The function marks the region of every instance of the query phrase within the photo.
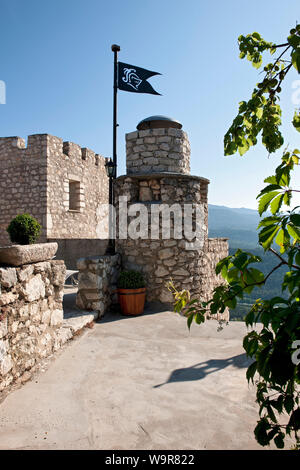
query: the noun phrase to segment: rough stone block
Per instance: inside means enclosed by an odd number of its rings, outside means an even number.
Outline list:
[[[167,276],[169,273],[169,271],[165,268],[162,266],[160,266],[156,269],[155,274],[158,278],[159,277]]]
[[[23,282],[27,279],[33,274],[34,270],[34,266],[32,265],[28,265],[28,266],[21,268],[23,269],[18,270],[18,277],[20,282]]]
[[[4,376],[12,369],[13,365],[12,359],[10,355],[6,355],[2,356],[0,353],[0,375]]]
[[[139,133],[138,132],[140,138],[143,138],[151,135],[151,130],[149,129],[147,130],[140,130]]]
[[[174,254],[173,250],[169,248],[166,248],[159,251],[158,254],[159,259],[163,260],[169,258],[170,258],[174,256]]]
[[[0,320],[0,339],[4,337],[5,336],[6,336],[8,330],[7,329],[7,318],[3,318],[5,319]]]
[[[153,195],[151,189],[148,187],[140,187],[139,195],[139,199],[142,203],[144,201],[149,201],[153,200]]]
[[[62,324],[63,320],[63,310],[57,309],[55,309],[51,314],[50,325],[53,326],[57,326],[61,324]]]
[[[138,131],[133,131],[135,132],[128,133],[125,135],[126,139],[126,140],[130,140],[137,139],[138,137]],[[140,137],[143,137],[141,134]]]
[[[20,291],[24,299],[29,302],[32,302],[39,299],[44,297],[45,295],[45,285],[42,279],[40,274],[38,274],[35,276],[26,283],[25,286],[20,289]]]
[[[0,268],[0,285],[4,286],[2,287],[10,288],[14,286],[17,282],[17,278],[16,269],[14,268]]]
[[[102,277],[96,274],[89,272],[82,272],[84,273],[79,273],[78,278],[78,280],[80,284],[80,289],[101,289],[102,287],[103,282]]]
[[[0,295],[0,306],[4,306],[10,304],[14,302],[18,299],[19,295],[18,294],[14,294],[11,292],[7,292],[9,293],[4,293]]]
[[[0,247],[0,262],[12,266],[19,266],[30,263],[34,263],[45,260],[52,259],[56,252],[58,248],[58,243],[39,243],[41,244],[25,245],[14,245],[7,247]]]

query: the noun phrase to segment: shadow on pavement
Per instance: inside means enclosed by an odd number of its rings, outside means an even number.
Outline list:
[[[151,303],[147,303],[144,310],[143,314],[139,315],[123,315],[121,312],[118,304],[115,305],[115,307],[110,309],[110,311],[105,314],[106,315],[96,322],[103,323],[107,323],[126,319],[128,320],[136,317],[156,314],[165,311],[170,311],[170,306],[156,302]]]
[[[63,302],[64,318],[76,317],[81,311],[76,305],[76,300],[77,288],[73,286],[65,286],[64,291]],[[123,315],[121,312],[118,304],[114,305],[102,318],[97,320],[97,323],[107,323],[127,319],[135,318],[135,315]],[[157,302],[153,302],[149,303],[146,303],[144,311],[142,315],[150,315],[158,313],[165,311],[169,311],[173,307]]]
[[[227,359],[213,359],[203,362],[196,364],[193,366],[174,370],[166,382],[153,386],[153,388],[158,388],[169,383],[191,381],[200,380],[204,378],[208,375],[212,373],[216,372],[227,367],[231,365],[238,368],[247,368],[253,361],[249,358],[244,353]]]

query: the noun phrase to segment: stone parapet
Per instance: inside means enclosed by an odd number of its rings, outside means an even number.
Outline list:
[[[58,349],[67,339],[62,333],[61,329],[63,322],[63,310],[62,306],[63,290],[66,269],[63,261],[53,260],[11,268],[0,268],[0,392],[13,382],[21,379],[24,373],[32,369],[39,361]]]
[[[78,291],[76,301],[77,307],[84,310],[90,310],[97,311],[100,317],[102,317],[113,301],[115,296],[115,292],[117,285],[117,281],[121,264],[121,259],[119,254],[117,254],[112,256],[106,255],[95,257],[80,258],[77,263],[77,267],[79,271],[78,278]]]
[[[228,242],[228,238],[208,238],[206,244],[199,274],[203,288],[202,290],[203,292],[202,300],[205,301],[209,300],[211,298],[213,291],[216,287],[225,283],[225,282],[222,276],[216,274],[215,269],[218,262],[223,258],[227,257],[229,249]],[[217,315],[213,315],[212,318],[217,318],[215,319],[229,321],[229,310],[227,307],[223,314],[218,313]]]

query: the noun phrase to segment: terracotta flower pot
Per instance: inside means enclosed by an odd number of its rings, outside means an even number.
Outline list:
[[[138,315],[144,312],[144,308],[146,293],[146,288],[130,289],[124,289],[118,288],[118,297],[119,303],[121,307],[122,313],[125,315]]]

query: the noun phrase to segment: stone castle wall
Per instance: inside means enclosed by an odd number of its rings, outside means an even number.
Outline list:
[[[189,174],[190,170],[190,144],[186,133],[180,129],[170,128],[160,128],[156,129],[149,129],[137,131],[126,134],[127,174],[171,172],[177,172],[185,174]]]
[[[0,268],[0,392],[13,382],[21,379],[24,373],[32,369],[41,359],[46,357],[59,348],[68,339],[61,328],[63,320],[63,311],[62,304],[65,273],[65,266],[63,261],[52,260],[50,261],[37,263],[15,268]]]
[[[47,157],[47,237],[53,239],[93,239],[98,238],[98,233],[102,225],[101,205],[108,202],[108,179],[105,169],[105,158],[86,148],[82,148],[78,145],[71,142],[63,142],[59,137],[48,136]],[[73,204],[70,205],[70,198],[73,198]]]
[[[24,139],[18,137],[0,138],[0,246],[11,244],[6,229],[10,221],[19,213],[25,212],[29,213],[37,219],[43,228],[42,234],[39,240],[41,242],[46,241],[47,233],[46,223],[47,191],[47,146],[44,135],[33,135],[28,137],[28,143],[26,148]]]
[[[115,185],[116,206],[118,209],[118,197],[126,196],[129,206],[136,203],[141,203],[148,213],[148,227],[141,237],[134,239],[127,237],[116,239],[116,249],[122,256],[123,269],[134,269],[143,272],[147,285],[147,301],[172,302],[172,297],[165,284],[172,278],[176,282],[180,282],[183,287],[190,290],[192,294],[198,294],[204,292],[202,273],[204,251],[207,245],[207,220],[208,216],[207,199],[207,189],[209,181],[204,178],[189,175],[175,176],[164,174],[157,174],[153,175],[137,175],[117,178]],[[184,214],[184,204],[196,204],[199,212],[199,245],[193,248],[185,234],[185,228],[182,221],[180,222],[182,237],[175,239],[173,230],[176,221],[170,211],[170,237],[164,230],[161,219],[153,220],[152,212],[167,207],[171,209],[173,204],[179,205],[182,214]],[[129,213],[126,220],[128,227],[136,216]],[[124,211],[116,213],[118,222],[124,215]],[[153,236],[152,229],[157,226],[157,240]],[[194,218],[192,229],[195,230],[196,219]],[[142,227],[143,232],[146,227]]]
[[[73,268],[78,257],[104,253],[107,245],[107,240],[101,240],[95,245],[94,240],[98,240],[103,232],[102,227],[106,220],[101,206],[108,203],[108,179],[105,169],[105,158],[86,148],[82,148],[78,145],[47,134],[29,135],[27,147],[24,140],[18,137],[0,138],[0,245],[9,245],[10,241],[6,229],[9,223],[17,214],[27,212],[36,218],[43,228],[39,243],[49,240],[58,242],[60,257],[68,259],[68,268]],[[79,240],[85,240],[84,251],[79,253],[74,250],[74,245],[71,241],[68,246],[68,240],[78,239],[76,245],[83,247]],[[73,257],[69,254],[73,250]]]

